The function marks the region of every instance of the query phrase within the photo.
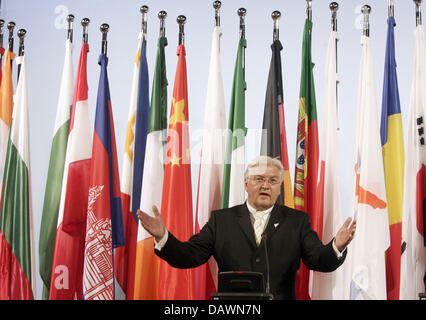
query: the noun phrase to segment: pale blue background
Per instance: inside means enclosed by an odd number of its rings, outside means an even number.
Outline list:
[[[111,27],[108,35],[109,77],[119,161],[121,167],[129,105],[133,65],[141,22],[140,5],[148,5],[148,43],[147,56],[151,80],[153,75],[159,26],[157,15],[160,10],[167,10],[166,31],[169,45],[166,50],[169,110],[170,106],[177,60],[176,52],[178,37],[177,15],[186,15],[185,40],[187,59],[194,210],[197,186],[200,149],[211,42],[214,20],[213,0],[148,0],[144,1],[92,0],[3,0],[0,15],[6,22],[16,21],[16,29],[25,28],[28,32],[25,41],[27,64],[31,141],[31,160],[34,221],[37,256],[37,299],[41,298],[41,280],[38,274],[38,241],[46,178],[64,55],[64,47],[66,36],[66,16],[70,13],[75,14],[74,33],[74,73],[76,74],[82,36],[81,18],[90,17],[89,36],[90,52],[88,58],[89,103],[91,120],[93,124],[99,75],[98,57],[101,49],[101,35],[99,28],[102,23],[108,23]],[[282,12],[280,24],[280,38],[284,48],[282,52],[286,127],[291,175],[293,180],[294,171],[303,28],[306,15],[306,0],[270,0],[260,1],[248,0],[230,1],[222,0],[221,25],[222,29],[221,52],[226,108],[228,113],[239,32],[239,20],[236,9],[243,7],[247,8],[246,25],[247,48],[246,53],[246,125],[249,129],[246,151],[249,160],[258,154],[260,145],[259,131],[262,123],[267,77],[271,55],[272,27],[271,11],[278,10]],[[354,139],[362,25],[361,5],[368,4],[372,7],[371,22],[372,53],[374,58],[378,108],[380,114],[387,25],[387,0],[360,1],[356,0],[341,0],[338,15],[339,42],[338,51],[340,81],[339,90],[339,168],[342,218],[349,216],[353,170]],[[402,115],[405,134],[414,57],[415,6],[410,0],[395,0],[395,16],[397,24],[395,32]],[[329,0],[313,0],[312,56],[315,63],[314,73],[319,124],[321,126],[324,73],[326,52],[330,28]],[[15,36],[15,53],[18,47],[18,40]],[[14,67],[14,79],[16,88],[16,67]],[[6,46],[7,31],[4,27],[5,41]]]

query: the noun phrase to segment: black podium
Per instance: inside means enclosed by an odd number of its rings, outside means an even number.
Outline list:
[[[221,272],[218,276],[218,292],[211,294],[213,300],[272,300],[273,296],[270,293],[266,293],[264,283],[263,274],[258,272],[234,271],[227,272]]]

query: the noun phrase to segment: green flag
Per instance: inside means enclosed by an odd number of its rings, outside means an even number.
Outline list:
[[[244,51],[246,47],[246,38],[240,38],[236,63],[234,73],[232,96],[231,101],[227,134],[226,139],[226,151],[224,169],[222,195],[221,207],[224,208],[237,205],[244,202],[244,182],[245,160],[245,138],[247,131],[245,124],[245,92],[246,88],[244,60]]]
[[[70,117],[73,100],[73,73],[72,52],[73,44],[67,39],[66,44],[65,57],[61,85],[58,102],[55,125],[50,157],[45,193],[41,224],[39,243],[39,272],[43,282],[43,299],[48,299],[51,279],[51,273],[56,236],[58,215],[61,195],[63,174],[70,122]]]

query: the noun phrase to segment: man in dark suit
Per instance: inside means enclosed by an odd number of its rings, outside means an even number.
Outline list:
[[[301,259],[309,269],[324,272],[331,272],[338,268],[344,261],[346,254],[346,247],[353,238],[356,227],[356,220],[351,224],[351,218],[347,219],[332,241],[325,245],[320,241],[316,232],[312,230],[308,214],[291,208],[276,204],[284,174],[283,168],[280,161],[264,156],[260,156],[250,163],[246,170],[244,182],[248,197],[246,203],[229,208],[213,211],[209,220],[199,233],[193,236],[187,242],[182,242],[167,231],[158,209],[153,207],[154,215],[153,217],[139,210],[138,215],[142,225],[156,239],[155,253],[175,268],[192,268],[204,264],[213,255],[218,265],[219,272],[240,270],[262,272],[266,278],[267,273],[266,269],[265,240],[267,242],[270,270],[270,289],[275,299],[295,299],[295,282]]]

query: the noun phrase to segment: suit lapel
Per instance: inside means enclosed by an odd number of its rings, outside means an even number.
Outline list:
[[[280,209],[282,207],[277,204],[275,204],[270,216],[269,220],[264,232],[267,236],[269,240],[270,239],[279,227],[284,223],[285,217],[285,211]]]
[[[255,240],[254,232],[252,224],[250,218],[250,212],[249,212],[246,204],[245,203],[239,206],[238,205],[237,215],[237,219],[239,224],[251,245],[255,248],[257,247]]]

